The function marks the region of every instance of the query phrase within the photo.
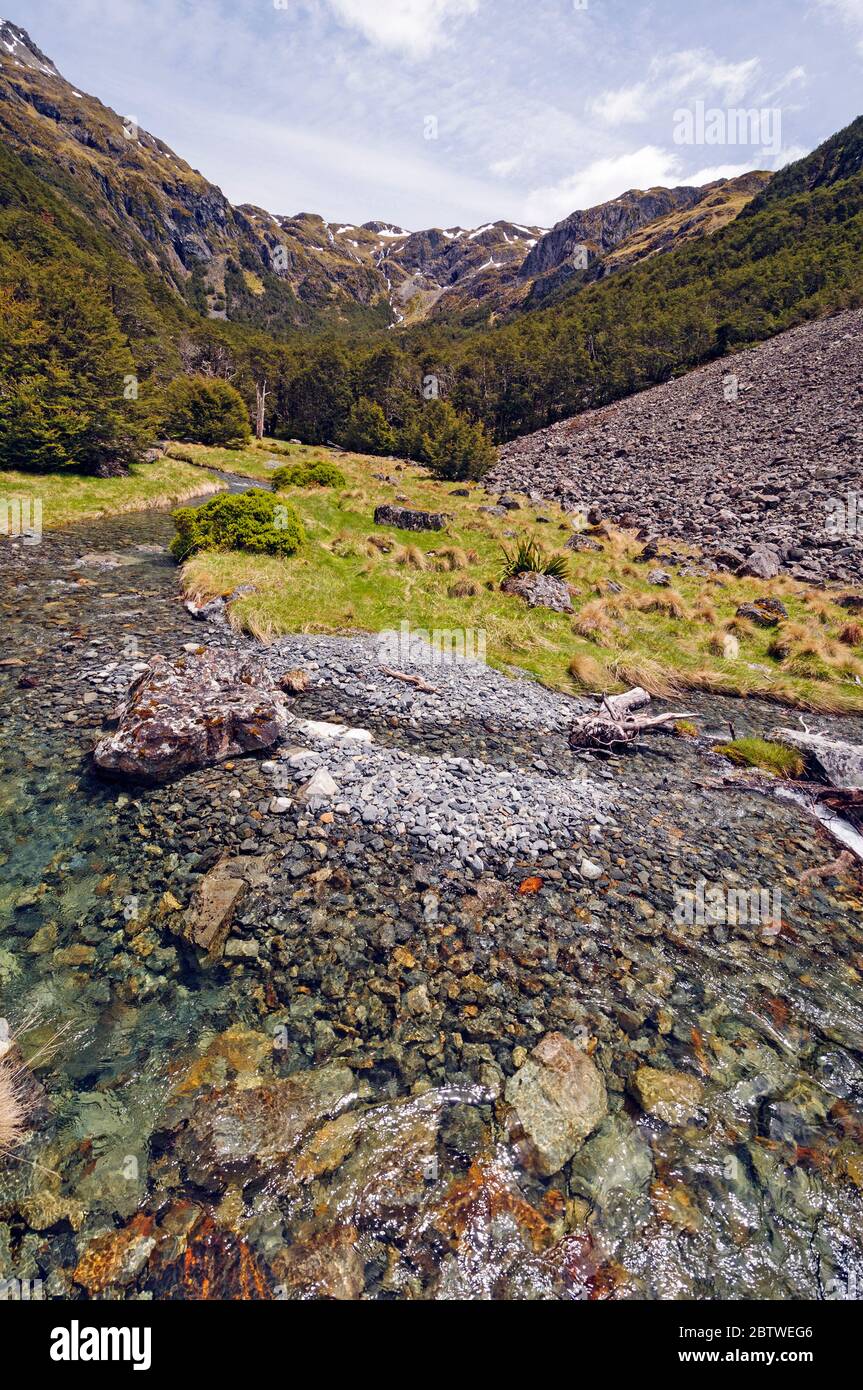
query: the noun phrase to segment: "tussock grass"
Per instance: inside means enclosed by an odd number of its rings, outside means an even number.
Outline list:
[[[752,767],[769,773],[775,776],[794,779],[802,776],[805,769],[805,760],[799,751],[781,743],[771,742],[755,737],[734,739],[726,744],[716,746],[713,751],[725,757],[736,766]]]
[[[292,495],[309,537],[305,549],[287,561],[244,554],[200,554],[186,564],[185,587],[201,599],[249,582],[257,591],[231,605],[230,622],[266,639],[286,631],[343,633],[397,628],[404,618],[415,628],[483,630],[489,662],[499,667],[519,666],[550,686],[569,691],[616,691],[638,683],[657,697],[679,697],[686,689],[763,698],[815,711],[863,710],[863,689],[853,682],[861,654],[840,637],[850,618],[826,593],[816,595],[789,577],[767,582],[728,575],[678,577],[672,590],[647,585],[649,566],[631,561],[642,547],[633,534],[605,526],[594,531],[602,550],[566,552],[575,613],[568,615],[535,608],[501,592],[501,548],[513,542],[505,533],[515,527],[544,553],[566,517],[550,503],[542,506],[553,527],[534,522],[529,510],[499,519],[479,511],[489,500],[480,487],[459,498],[417,466],[333,453],[349,484],[341,494],[325,488]],[[372,526],[373,509],[400,496],[412,507],[452,514],[446,532],[411,532]],[[777,628],[763,629],[735,616],[738,605],[765,596],[781,596],[790,617]],[[265,450],[231,452],[232,471],[261,464]],[[290,446],[290,461],[326,456],[326,450]],[[771,644],[787,639],[787,651],[770,653]],[[197,450],[201,462],[219,451]],[[610,592],[611,579],[623,587],[621,593]]]
[[[22,1141],[26,1128],[26,1119],[24,1107],[18,1089],[12,1065],[8,1057],[0,1058],[0,1158],[7,1156]]]

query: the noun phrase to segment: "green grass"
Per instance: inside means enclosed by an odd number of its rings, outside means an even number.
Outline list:
[[[255,441],[241,449],[218,448],[186,443],[170,443],[168,451],[170,455],[200,467],[215,468],[243,477],[251,478],[271,484],[275,469],[266,467],[267,462],[278,458],[280,466],[294,463],[307,464],[317,460],[341,459],[341,455],[325,448],[313,448],[302,445],[292,445],[284,441],[265,439],[259,443]],[[386,471],[384,459],[375,459],[380,471]]]
[[[127,477],[103,479],[67,472],[52,474],[40,474],[10,470],[0,470],[0,499],[7,500],[16,497],[42,500],[42,530],[52,530],[74,522],[153,507],[174,505],[217,488],[195,467],[163,457],[150,464],[133,465]]]
[[[532,539],[547,558],[560,551],[573,530],[562,512],[550,503],[532,504],[523,497],[521,510],[493,518],[480,510],[493,500],[475,483],[462,498],[418,466],[300,446],[289,446],[291,460],[334,457],[349,481],[346,490],[291,489],[289,496],[306,527],[307,546],[288,560],[237,553],[200,553],[184,566],[184,586],[199,600],[251,582],[258,591],[232,605],[231,621],[265,640],[289,631],[332,633],[391,630],[407,619],[415,630],[484,630],[488,660],[497,667],[519,666],[550,686],[566,690],[612,691],[639,684],[657,696],[674,696],[687,689],[766,698],[812,710],[863,710],[863,689],[853,678],[863,674],[863,652],[838,641],[848,616],[822,592],[808,590],[788,577],[769,582],[723,576],[677,578],[674,589],[658,589],[645,582],[650,566],[633,560],[641,546],[629,532],[599,535],[602,551],[566,552],[575,611],[571,616],[527,607],[521,599],[500,593],[504,546]],[[406,505],[453,514],[447,532],[406,532],[373,526],[374,507],[401,497]],[[776,656],[776,629],[761,629],[735,617],[739,604],[766,595],[780,596],[789,613],[786,654]],[[268,452],[257,447],[239,452],[194,448],[196,461],[259,477],[268,475],[259,462]],[[818,678],[804,656],[818,653]],[[377,473],[392,476],[392,484],[373,477]]]
[[[771,742],[755,737],[746,737],[733,740],[726,744],[716,746],[713,751],[725,757],[735,765],[757,768],[779,777],[790,778],[800,778],[805,770],[804,759],[800,752],[784,744]]]

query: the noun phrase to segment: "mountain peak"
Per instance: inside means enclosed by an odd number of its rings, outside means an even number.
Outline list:
[[[53,62],[33,42],[26,30],[5,19],[0,19],[0,58],[7,59],[23,67],[42,72],[46,76],[57,77],[61,76]]]

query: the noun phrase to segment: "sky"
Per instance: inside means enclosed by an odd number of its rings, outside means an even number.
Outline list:
[[[499,219],[547,227],[574,211],[616,196],[629,188],[704,182],[755,168],[775,169],[807,152],[863,111],[863,0],[336,0],[0,0],[0,13],[23,27],[70,81],[157,135],[238,203],[253,203],[279,215],[316,211],[332,221],[359,223],[376,218],[409,229],[478,225]]]

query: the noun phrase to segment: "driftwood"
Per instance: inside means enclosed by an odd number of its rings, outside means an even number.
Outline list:
[[[651,717],[636,713],[650,703],[650,694],[637,687],[624,694],[603,697],[600,708],[596,712],[580,717],[571,728],[569,741],[571,746],[578,748],[605,749],[634,742],[641,734],[662,728],[675,721],[695,717],[690,713],[671,712]]]
[[[414,686],[423,693],[437,693],[437,688],[425,681],[422,677],[401,672],[389,667],[382,667],[383,674],[402,681]]]

